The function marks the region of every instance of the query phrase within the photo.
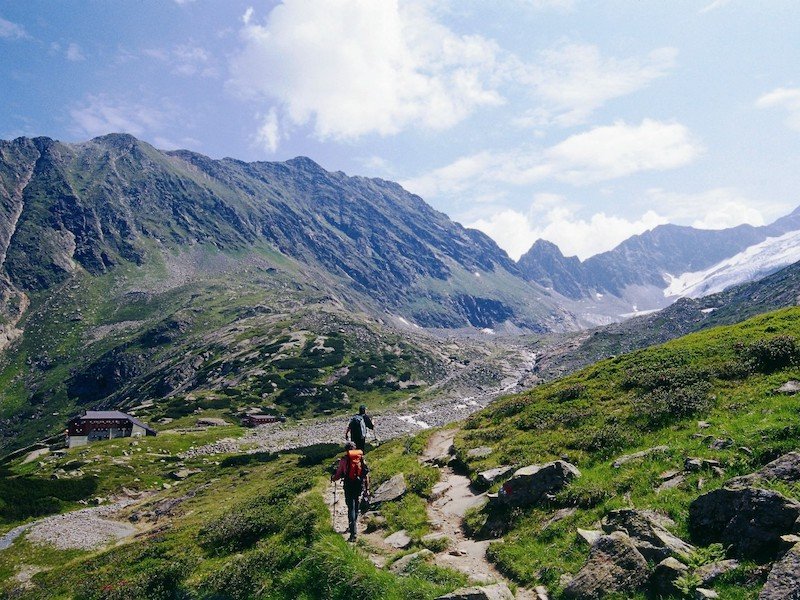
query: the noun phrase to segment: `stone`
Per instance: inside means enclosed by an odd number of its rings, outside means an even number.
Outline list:
[[[702,586],[707,586],[713,582],[722,575],[740,566],[739,560],[730,559],[728,560],[723,560],[703,565],[699,567],[695,570],[695,575],[700,578]]]
[[[667,596],[675,595],[679,591],[676,585],[676,581],[688,572],[688,566],[673,557],[668,557],[660,562],[654,569],[649,581],[649,586],[656,595]]]
[[[656,490],[657,494],[667,490],[679,487],[685,480],[685,478],[682,474],[675,477],[667,480],[662,483]]]
[[[780,481],[786,483],[795,483],[800,482],[800,452],[795,451],[782,456],[769,463],[756,472],[729,480],[727,487],[747,486],[757,484],[763,481]]]
[[[564,598],[579,600],[597,600],[612,592],[633,592],[647,581],[649,573],[647,561],[636,548],[629,536],[622,532],[616,531],[609,535],[601,536],[591,547],[588,560],[575,577],[571,579],[564,589]]]
[[[506,584],[501,583],[487,586],[461,588],[443,596],[439,596],[436,600],[514,600],[514,596]]]
[[[788,551],[794,546],[800,542],[800,535],[792,534],[789,534],[780,536],[779,545],[779,555],[783,555],[784,553]]]
[[[697,426],[701,429],[706,429],[711,427],[711,424],[706,421],[698,421]]]
[[[385,538],[385,543],[390,546],[397,549],[406,549],[411,545],[412,541],[410,537],[405,530],[401,530],[394,533]]]
[[[192,475],[202,472],[201,469],[192,469],[184,468],[172,472],[170,475],[173,479],[178,480],[182,480],[187,478]]]
[[[371,496],[370,500],[371,506],[376,506],[383,502],[387,502],[399,499],[406,493],[407,489],[405,478],[403,473],[399,473],[380,485]]]
[[[415,560],[427,560],[434,556],[433,552],[427,549],[422,550],[406,555],[400,558],[390,565],[389,570],[394,573],[399,574],[404,573]]]
[[[646,512],[630,509],[620,509],[608,513],[603,519],[601,525],[604,532],[609,533],[617,531],[625,533],[629,536],[637,550],[649,561],[658,562],[670,556],[681,556],[691,554],[695,548],[672,534]]]
[[[660,474],[659,478],[664,481],[672,479],[676,477],[681,474],[681,470],[673,469],[664,472]]]
[[[421,540],[423,544],[432,542],[436,542],[440,540],[446,540],[449,548],[452,541],[447,534],[439,532],[435,532],[433,533],[427,534],[422,537]]]
[[[535,600],[549,600],[549,596],[548,589],[544,586],[535,586],[534,592],[536,596]]]
[[[556,493],[561,490],[572,480],[581,476],[580,471],[573,465],[565,461],[560,460],[540,465],[532,465],[517,470],[511,478],[503,484],[498,497],[499,502],[512,506],[528,506],[538,503],[548,494]]]
[[[734,445],[734,441],[731,439],[725,439],[717,438],[712,441],[709,447],[714,450],[720,450],[729,448]]]
[[[719,598],[719,595],[714,591],[709,589],[701,588],[696,588],[694,596],[695,600],[710,600]]]
[[[585,530],[577,527],[577,533],[582,539],[586,541],[589,546],[592,546],[599,538],[603,536],[603,532],[599,530]]]
[[[470,458],[485,458],[492,454],[493,450],[491,447],[482,446],[468,450],[466,454]]]
[[[503,466],[479,472],[477,476],[477,484],[483,487],[489,487],[495,483],[495,482],[514,470],[515,466]]]
[[[800,544],[796,544],[780,561],[775,563],[759,595],[759,600],[800,600]]]
[[[440,481],[435,484],[432,489],[429,498],[431,502],[435,501],[442,497],[451,487],[449,483],[445,481]]]
[[[792,395],[800,392],[800,382],[794,380],[790,380],[773,391],[776,393],[781,394]]]
[[[619,468],[625,464],[630,462],[644,458],[655,453],[663,453],[669,451],[669,446],[661,445],[627,455],[624,455],[617,458],[611,465],[615,468]]]
[[[779,492],[757,488],[733,488],[723,487],[700,496],[689,505],[689,527],[695,539],[703,545],[718,542],[730,547],[733,555],[740,558],[774,557],[780,543],[780,536],[793,532],[796,521],[800,518],[800,502],[783,496]]]

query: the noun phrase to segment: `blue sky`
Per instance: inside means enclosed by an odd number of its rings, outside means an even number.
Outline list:
[[[261,2],[231,0],[19,1],[0,1],[0,138],[42,135],[75,142],[114,131],[126,131],[163,149],[186,148],[217,158],[229,156],[246,160],[281,160],[306,154],[330,170],[397,180],[460,223],[487,231],[515,259],[540,236],[555,242],[566,252],[585,258],[662,222],[714,228],[769,222],[800,205],[800,14],[795,0],[669,0],[526,0],[484,1],[296,0]]]

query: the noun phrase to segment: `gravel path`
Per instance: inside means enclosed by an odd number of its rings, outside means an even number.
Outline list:
[[[135,534],[138,530],[129,523],[110,519],[123,508],[134,503],[135,499],[125,498],[112,504],[84,509],[68,513],[47,517],[27,526],[30,530],[27,536],[28,541],[42,545],[52,545],[59,549],[77,549],[92,550]]]

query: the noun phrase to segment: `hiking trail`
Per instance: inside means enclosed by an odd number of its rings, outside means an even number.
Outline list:
[[[438,565],[463,572],[477,582],[500,582],[509,583],[486,557],[486,552],[492,540],[480,541],[472,539],[464,534],[462,526],[464,514],[471,508],[483,504],[486,500],[485,493],[475,493],[471,488],[469,478],[455,473],[451,467],[441,467],[439,483],[435,487],[438,497],[428,503],[427,510],[429,520],[435,531],[448,537],[452,541],[449,549],[435,555],[433,562]],[[438,457],[447,455],[455,437],[456,430],[437,430],[431,437],[426,448],[420,458],[422,462],[431,461]],[[539,595],[526,589],[518,588],[516,595],[517,600],[536,600]]]
[[[477,584],[499,582],[509,584],[508,580],[487,560],[486,552],[491,540],[481,541],[472,539],[465,535],[462,528],[463,517],[467,510],[485,502],[485,494],[476,493],[471,489],[469,478],[455,473],[450,467],[441,467],[439,483],[434,486],[438,497],[429,501],[427,507],[428,518],[434,533],[446,536],[452,542],[448,548],[435,554],[431,561],[437,565],[462,572]],[[372,562],[380,568],[384,568],[390,556],[398,551],[384,542],[385,531],[366,532],[361,518],[358,525],[359,546],[364,549]],[[347,517],[342,488],[340,483],[336,489],[336,506],[334,506],[334,485],[328,485],[325,492],[325,501],[329,508],[334,530],[346,537],[348,529]],[[419,460],[427,463],[438,457],[447,455],[457,430],[437,430],[431,437]],[[523,588],[517,588],[516,600],[538,600],[537,593]]]

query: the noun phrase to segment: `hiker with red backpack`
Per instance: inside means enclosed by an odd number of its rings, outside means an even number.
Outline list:
[[[335,482],[340,479],[343,481],[343,486],[348,515],[348,521],[350,536],[348,541],[356,542],[356,527],[362,491],[369,497],[369,468],[364,459],[363,451],[357,448],[351,440],[345,443],[345,454],[339,461],[336,471],[331,477],[331,481]]]
[[[374,434],[374,424],[371,418],[366,412],[366,406],[362,404],[359,408],[359,414],[353,416],[349,422],[345,432],[345,440],[350,439],[355,445],[359,449],[363,452],[365,449],[367,433],[367,429],[372,429]]]

